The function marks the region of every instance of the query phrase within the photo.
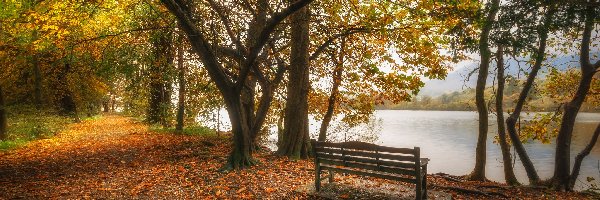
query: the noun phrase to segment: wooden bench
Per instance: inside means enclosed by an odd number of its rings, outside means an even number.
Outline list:
[[[409,148],[397,148],[381,146],[373,144],[361,142],[348,142],[340,143],[320,142],[312,140],[313,151],[315,154],[315,188],[319,192],[321,184],[321,171],[325,170],[329,171],[329,183],[333,182],[333,172],[361,175],[405,182],[416,184],[416,199],[425,199],[427,196],[427,183],[426,179],[428,158],[420,158],[420,151],[419,147]]]

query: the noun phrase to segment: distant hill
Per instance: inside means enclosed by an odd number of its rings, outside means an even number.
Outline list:
[[[473,73],[469,80],[465,81],[471,72],[479,66],[479,60],[472,60],[464,61],[456,64],[453,71],[449,72],[447,76],[444,80],[430,79],[425,80],[425,85],[419,93],[419,96],[426,96],[437,97],[445,93],[460,92],[466,89],[473,88],[475,87],[477,76],[477,72]],[[579,66],[578,60],[579,56],[566,55],[551,60],[553,66],[560,70],[564,70],[568,68],[568,66]],[[530,70],[528,65],[522,64],[520,67],[525,69],[519,70],[519,64],[513,59],[507,59],[506,65],[510,66],[506,70],[506,74],[525,79],[524,71],[529,72]],[[495,78],[495,69],[496,71],[495,63],[492,63],[490,70],[490,74],[487,82],[488,86],[492,86]],[[542,69],[538,77],[538,79],[544,78],[548,71],[547,69]],[[518,58],[524,60],[524,58]]]

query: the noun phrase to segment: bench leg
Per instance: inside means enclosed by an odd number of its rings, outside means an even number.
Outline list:
[[[334,172],[330,170],[329,171],[329,183],[333,183],[334,181]]]
[[[422,196],[423,198],[422,188],[423,184],[422,183],[422,178],[420,173],[418,173],[418,177],[416,179],[417,181],[416,186],[415,197],[417,200],[421,200],[423,199]]]
[[[427,199],[427,167],[425,164],[423,171],[423,179],[422,184],[423,182],[423,199]]]
[[[320,181],[321,177],[320,179],[320,167],[317,166],[315,170],[315,189],[317,192],[320,191],[320,185],[321,187]]]

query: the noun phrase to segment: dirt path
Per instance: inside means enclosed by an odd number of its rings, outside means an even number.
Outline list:
[[[67,130],[50,139],[38,140],[20,148],[0,153],[0,199],[85,198],[165,198],[169,197],[194,198],[223,196],[231,198],[253,198],[260,194],[264,197],[276,198],[289,195],[290,191],[309,178],[307,170],[297,171],[302,174],[289,173],[291,167],[284,160],[274,167],[283,174],[270,174],[253,169],[238,172],[222,173],[217,170],[225,160],[228,150],[227,140],[222,139],[149,132],[146,125],[121,116],[111,115],[94,120],[71,125]],[[295,180],[292,176],[307,177],[295,184],[284,184],[270,186],[251,183],[267,181],[277,184],[278,180],[268,180],[274,178]],[[259,161],[274,160],[266,156],[259,156]],[[303,163],[294,163],[296,165],[307,165],[308,161]],[[238,176],[245,176],[243,182]],[[300,166],[300,170],[309,168]]]

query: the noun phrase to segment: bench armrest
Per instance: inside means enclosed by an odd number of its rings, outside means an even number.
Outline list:
[[[427,165],[429,160],[431,159],[427,158],[421,158],[420,161],[421,166],[426,166]]]

